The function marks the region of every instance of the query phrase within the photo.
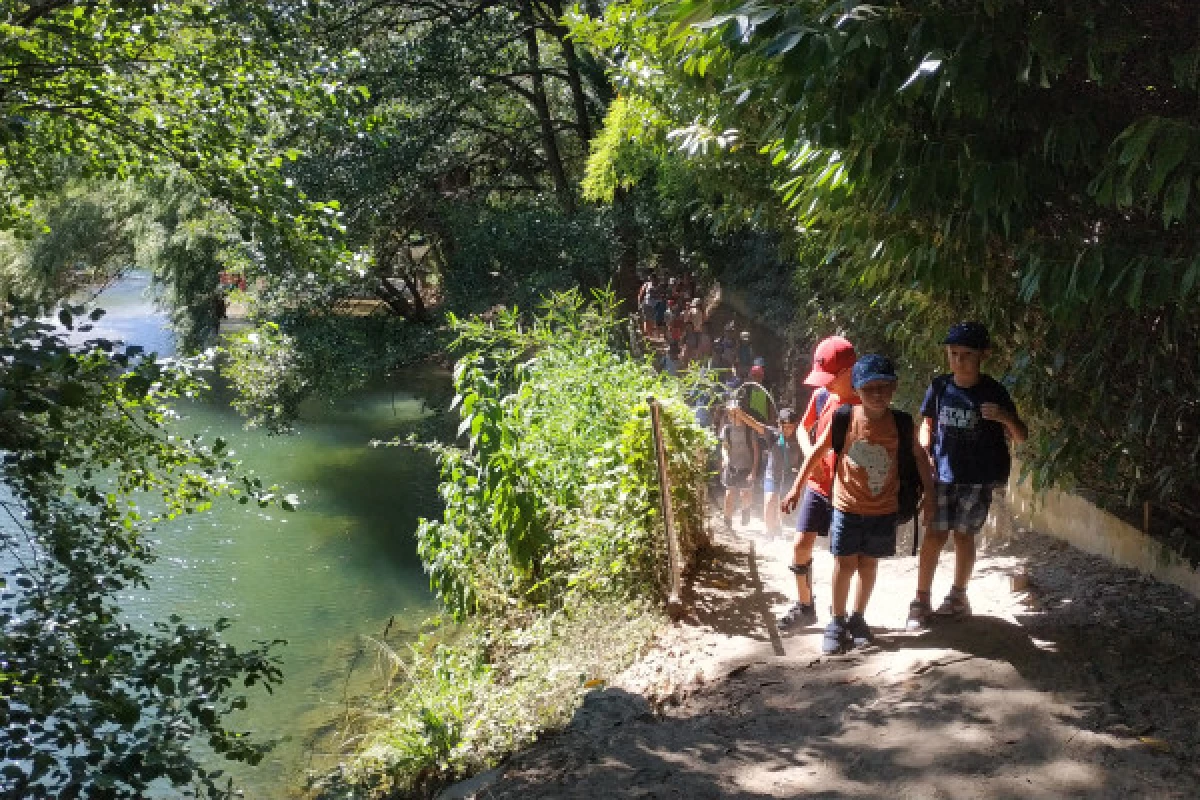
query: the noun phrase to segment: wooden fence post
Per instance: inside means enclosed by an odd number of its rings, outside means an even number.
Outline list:
[[[648,404],[650,409],[653,435],[660,488],[660,508],[664,523],[668,558],[669,578],[668,613],[675,617],[682,609],[680,594],[682,569],[677,534],[675,529],[671,493],[671,487],[661,420],[661,406],[655,398],[649,397]]]

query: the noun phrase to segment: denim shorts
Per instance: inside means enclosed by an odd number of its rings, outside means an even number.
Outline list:
[[[820,536],[825,536],[829,533],[833,510],[830,500],[807,486],[798,509],[796,532],[813,532]]]
[[[955,484],[935,483],[936,510],[931,529],[935,531],[956,531],[975,535],[985,526],[990,508],[993,488],[990,484]]]
[[[830,553],[836,556],[847,556],[860,555],[878,558],[895,556],[897,538],[895,513],[877,516],[865,516],[834,509],[830,529]]]

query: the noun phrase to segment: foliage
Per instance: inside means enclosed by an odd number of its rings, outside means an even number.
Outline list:
[[[450,337],[445,329],[425,326],[387,316],[352,316],[333,308],[322,314],[306,311],[285,315],[277,322],[263,322],[250,330],[229,334],[222,345],[222,374],[236,390],[231,404],[244,416],[251,427],[261,426],[275,433],[289,431],[304,401],[311,397],[327,403],[386,378],[394,370],[441,354]]]
[[[665,588],[664,552],[655,498],[657,478],[650,461],[648,416],[635,398],[659,397],[671,444],[673,485],[681,511],[677,523],[686,541],[695,542],[700,535],[699,499],[711,436],[697,424],[683,399],[683,386],[613,348],[618,324],[611,295],[598,294],[594,305],[587,305],[577,291],[551,296],[533,321],[525,321],[514,311],[502,311],[489,320],[476,319],[457,322],[459,359],[455,374],[461,436],[468,437],[467,449],[439,446],[445,511],[442,521],[423,521],[418,532],[418,547],[438,597],[453,616],[502,611],[513,601],[557,608],[574,592],[621,596],[656,596]]]
[[[464,203],[447,212],[447,229],[455,246],[443,273],[444,301],[447,307],[460,315],[481,311],[497,304],[531,308],[548,293],[565,291],[573,286],[599,288],[608,284],[616,256],[608,209],[581,209],[569,216],[549,203],[476,205]]]
[[[51,325],[13,316],[0,332],[0,436],[6,521],[0,531],[4,575],[0,582],[0,749],[5,765],[0,772],[0,794],[31,798],[131,798],[143,796],[151,783],[172,785],[190,794],[225,798],[221,772],[201,769],[192,753],[198,740],[229,759],[257,764],[267,747],[230,727],[229,716],[247,704],[241,689],[259,684],[268,690],[282,678],[271,644],[238,651],[220,639],[229,622],[219,619],[212,627],[194,626],[175,616],[148,629],[134,628],[122,617],[118,599],[134,587],[146,587],[145,565],[155,558],[151,534],[160,520],[203,511],[219,496],[267,505],[277,497],[256,478],[236,475],[222,443],[169,434],[170,399],[202,389],[194,364],[155,362],[103,339],[72,347]],[[83,308],[65,308],[58,315],[63,326],[85,334],[103,311],[82,318]]]
[[[954,319],[972,315],[990,323],[998,343],[997,364],[1036,423],[1027,456],[1036,484],[1081,482],[1122,503],[1151,499],[1194,519],[1200,510],[1185,488],[1200,479],[1191,445],[1200,426],[1200,411],[1190,399],[1200,387],[1194,366],[1200,322],[1192,312],[1200,278],[1200,249],[1190,231],[1192,186],[1197,183],[1197,43],[1181,33],[1197,23],[1200,10],[1168,1],[1134,8],[1114,2],[856,3],[801,2],[786,4],[689,0],[652,8],[635,0],[610,7],[594,40],[608,45],[616,81],[649,74],[653,124],[695,144],[733,142],[717,151],[730,164],[741,164],[750,149],[771,169],[757,191],[748,183],[738,200],[760,207],[765,189],[775,188],[790,218],[760,215],[767,227],[799,238],[799,286],[817,293],[817,320],[828,309],[856,340],[872,340],[906,358],[923,379],[938,363],[937,334]],[[715,123],[697,93],[718,106]]]
[[[604,683],[631,662],[664,622],[661,613],[642,605],[592,599],[546,615],[477,619],[457,628],[425,634],[407,653],[397,653],[380,644],[381,658],[393,684],[386,695],[388,705],[382,711],[366,710],[358,718],[355,758],[335,772],[321,777],[317,784],[319,799],[352,798],[430,794],[447,781],[494,766],[504,757],[536,740],[543,731],[564,727],[588,690]]]

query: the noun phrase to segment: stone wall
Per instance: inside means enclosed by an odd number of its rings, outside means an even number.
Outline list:
[[[1180,587],[1200,598],[1200,572],[1170,547],[1124,521],[1101,509],[1079,495],[1055,489],[1035,493],[1028,482],[1019,482],[1019,464],[1015,464],[1005,503],[998,503],[994,521],[1002,536],[1010,522],[1063,540],[1082,550],[1105,558],[1119,565],[1136,569],[1161,581]],[[1005,519],[1004,505],[1011,514],[1011,521]]]

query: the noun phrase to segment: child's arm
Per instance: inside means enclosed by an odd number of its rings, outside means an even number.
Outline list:
[[[730,415],[735,416],[754,430],[760,435],[765,435],[767,428],[752,416],[744,412],[740,408],[730,409]]]
[[[996,403],[982,403],[980,407],[982,418],[998,422],[1004,426],[1007,434],[1014,444],[1018,445],[1024,442],[1028,436],[1028,429],[1025,423],[1020,419],[1015,410],[1009,410]]]
[[[819,436],[818,440],[811,450],[806,454],[804,462],[791,489],[782,501],[781,506],[784,513],[791,513],[795,508],[803,491],[806,482],[822,459],[832,448],[832,424]]]
[[[919,439],[913,442],[913,453],[923,490],[921,509],[922,522],[928,527],[932,522],[936,506],[936,500],[931,460],[927,451]],[[925,429],[925,424],[931,421],[926,417],[922,427],[923,434]]]
[[[918,431],[917,442],[922,451],[921,456],[917,461],[923,461],[931,467],[933,459],[933,453],[932,449],[934,432],[933,431],[934,420],[930,417],[922,417],[922,421]]]

